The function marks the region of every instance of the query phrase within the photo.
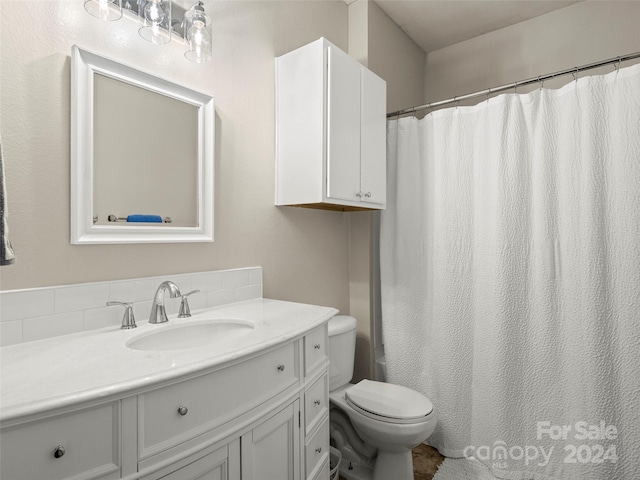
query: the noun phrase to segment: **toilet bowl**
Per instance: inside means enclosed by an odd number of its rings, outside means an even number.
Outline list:
[[[370,448],[362,449],[360,440],[351,442],[355,450],[368,460],[372,447],[378,450],[375,457],[354,468],[354,464],[341,466],[341,475],[348,479],[361,480],[380,480],[393,478],[395,480],[413,480],[413,470],[411,449],[423,442],[432,434],[437,422],[433,406],[427,398],[418,392],[402,386],[368,380],[363,380],[355,385],[348,383],[352,379],[355,348],[355,318],[346,316],[338,316],[329,321],[329,351],[330,367],[329,379],[330,389],[329,398],[332,409],[337,409],[347,416],[356,435]]]

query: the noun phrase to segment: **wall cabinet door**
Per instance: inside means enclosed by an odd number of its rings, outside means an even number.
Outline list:
[[[327,161],[327,194],[328,198],[359,201],[360,183],[360,159],[361,139],[360,135],[361,87],[361,65],[345,53],[336,48],[329,46],[328,51],[328,97],[327,101],[328,111],[327,140],[328,144]]]
[[[360,190],[362,194],[362,202],[382,206],[386,205],[386,83],[377,76],[367,69],[361,68],[361,133],[360,140],[361,144],[360,155]]]
[[[351,57],[337,48],[328,46],[327,127],[327,197],[365,204],[376,204],[378,208],[386,204],[386,83]]]
[[[264,480],[268,479],[289,480],[300,480],[300,446],[299,401],[297,400],[269,418],[241,437],[242,480]]]

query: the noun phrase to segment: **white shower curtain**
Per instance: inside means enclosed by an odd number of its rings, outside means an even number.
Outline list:
[[[381,218],[381,265],[383,332],[389,381],[411,387],[429,396],[436,408],[440,423],[429,442],[447,457],[476,457],[502,479],[640,480],[640,64],[607,75],[580,78],[559,90],[541,89],[527,95],[505,94],[471,107],[452,108],[431,113],[423,119],[405,118],[388,122],[389,205]]]

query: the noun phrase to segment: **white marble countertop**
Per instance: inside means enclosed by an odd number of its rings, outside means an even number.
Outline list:
[[[105,398],[121,397],[148,386],[221,365],[242,357],[250,355],[300,336],[331,318],[338,311],[332,308],[266,299],[256,299],[193,312],[190,319],[180,319],[170,315],[168,323],[154,325],[140,320],[136,329],[124,330],[115,327],[61,336],[0,348],[0,421],[6,422],[30,415]],[[204,315],[208,319],[244,319],[254,323],[255,327],[245,334],[227,341],[216,342],[214,346],[163,351],[142,351],[129,348],[125,344],[134,337],[145,333],[201,320]]]

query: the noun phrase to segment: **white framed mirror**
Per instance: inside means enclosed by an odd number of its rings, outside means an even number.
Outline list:
[[[73,45],[71,60],[71,244],[213,242],[213,199],[215,114],[213,97],[138,70],[82,49]]]

